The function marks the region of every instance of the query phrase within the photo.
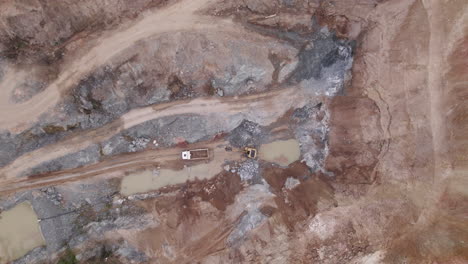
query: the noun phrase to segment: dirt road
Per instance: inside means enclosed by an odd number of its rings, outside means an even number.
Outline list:
[[[105,160],[99,163],[86,166],[74,169],[70,169],[26,178],[18,178],[0,182],[0,194],[7,194],[26,189],[37,188],[43,186],[55,185],[63,183],[76,181],[98,176],[124,176],[126,171],[152,167],[158,167],[180,169],[181,166],[186,165],[190,166],[204,161],[182,161],[180,154],[183,149],[178,147],[171,148],[152,150],[135,153],[118,155]],[[234,160],[240,159],[241,155],[239,151],[227,152],[224,148],[228,143],[220,140],[211,142],[203,142],[195,144],[190,148],[204,147],[209,148],[213,153],[210,163],[218,164],[222,164],[225,159]]]
[[[26,171],[44,162],[52,160],[84,149],[93,144],[96,144],[108,139],[125,129],[130,128],[147,121],[164,117],[185,114],[197,114],[205,117],[226,119],[236,115],[242,114],[245,118],[259,123],[263,125],[268,125],[272,123],[282,116],[287,111],[292,108],[303,107],[311,98],[295,87],[285,89],[272,91],[255,95],[227,98],[199,98],[189,101],[190,100],[177,101],[165,104],[161,104],[133,110],[123,116],[119,119],[107,125],[97,129],[82,132],[58,142],[25,154],[21,156],[8,165],[0,169],[0,179],[6,180],[10,180],[20,176],[22,172]]]
[[[243,152],[239,149],[235,149],[227,152],[225,147],[230,146],[229,142],[223,139],[210,140],[210,141],[194,143],[187,147],[173,147],[169,148],[148,150],[134,153],[127,153],[109,157],[103,160],[98,163],[72,169],[67,169],[59,171],[26,177],[0,178],[0,195],[5,195],[19,191],[78,181],[94,177],[98,177],[102,179],[107,178],[123,177],[128,172],[138,170],[151,168],[179,170],[186,166],[193,166],[207,162],[212,171],[222,171],[222,165],[227,161],[238,161],[243,159]],[[188,149],[196,149],[198,148],[208,148],[211,153],[209,160],[191,161],[183,161],[181,158],[181,151]],[[271,130],[270,140],[284,138],[287,127],[283,126],[278,126]],[[218,173],[211,173],[214,175],[206,175],[212,177]]]
[[[1,83],[0,96],[0,129],[11,130],[18,126],[23,127],[32,122],[59,102],[61,93],[76,84],[79,80],[98,67],[107,63],[113,57],[131,46],[141,39],[168,32],[181,31],[224,31],[234,29],[232,21],[199,15],[195,12],[210,4],[213,0],[201,0],[193,1],[187,0],[178,2],[164,9],[156,11],[147,15],[131,26],[123,25],[114,32],[104,33],[102,37],[96,41],[97,45],[80,58],[71,60],[64,59],[71,62],[63,66],[64,71],[59,74],[58,78],[43,91],[24,103],[15,103],[10,100],[12,92],[28,72],[10,69],[5,75]]]

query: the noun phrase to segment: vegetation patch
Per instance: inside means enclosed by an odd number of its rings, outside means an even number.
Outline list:
[[[69,248],[67,248],[64,253],[60,258],[57,263],[58,264],[77,264],[79,263],[74,252]]]

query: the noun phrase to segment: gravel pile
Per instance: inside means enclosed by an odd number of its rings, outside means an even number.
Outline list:
[[[323,167],[328,151],[328,115],[326,111],[322,109],[322,104],[320,103],[316,105],[307,105],[294,111],[293,116],[294,120],[296,121],[293,127],[296,139],[299,141],[303,160],[312,171],[324,171]]]
[[[228,139],[231,145],[235,147],[240,148],[247,146],[259,146],[263,141],[266,135],[266,130],[258,124],[248,120],[243,120],[240,125],[233,130],[229,136]]]

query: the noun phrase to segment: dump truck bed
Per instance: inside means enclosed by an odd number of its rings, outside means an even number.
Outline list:
[[[193,160],[208,159],[209,157],[209,150],[207,149],[196,149],[192,150],[182,151],[182,158],[186,160]]]
[[[191,157],[192,161],[194,159],[207,159],[209,156],[208,149],[198,149],[194,150],[190,150]]]

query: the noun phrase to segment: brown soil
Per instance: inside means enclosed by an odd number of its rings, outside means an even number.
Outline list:
[[[386,141],[382,139],[382,128],[380,123],[380,109],[376,106],[375,102],[366,97],[342,96],[333,98],[330,104],[331,115],[330,122],[331,129],[329,138],[330,152],[326,162],[327,170],[334,173],[338,182],[349,184],[370,184],[374,181],[376,176],[374,170],[378,160],[379,154],[383,151],[386,146]]]
[[[210,180],[198,180],[186,183],[181,186],[171,186],[163,189],[162,192],[167,193],[176,192],[180,190],[183,192],[183,199],[187,200],[191,200],[198,196],[203,201],[208,202],[215,208],[221,211],[225,211],[227,206],[233,203],[236,196],[243,188],[239,175],[229,172],[224,171]]]
[[[224,211],[228,205],[232,204],[236,195],[241,191],[242,187],[240,177],[228,172],[224,172],[214,178],[214,179],[204,183],[200,182],[194,185],[201,185],[197,188],[202,189],[195,193],[200,196],[201,196],[202,200],[209,202],[216,208],[220,210]]]
[[[299,162],[295,162],[285,169],[268,165],[264,167],[262,175],[267,182],[272,188],[275,195],[275,203],[277,207],[277,212],[281,215],[283,222],[287,225],[289,229],[294,230],[295,224],[311,217],[317,213],[317,204],[319,201],[333,207],[335,203],[333,197],[334,190],[328,183],[324,181],[326,178],[320,175],[312,175],[306,165]],[[300,184],[290,190],[286,189],[284,185],[288,177],[299,180]],[[268,209],[263,208],[272,214],[272,208],[267,206]]]
[[[189,189],[197,189],[196,184],[183,189],[175,195],[170,195],[155,199],[145,201],[143,205],[151,212],[153,212],[164,220],[158,227],[145,230],[128,239],[140,249],[146,251],[152,251],[153,260],[157,260],[162,263],[192,263],[209,254],[225,249],[222,240],[225,239],[232,229],[235,222],[230,222],[223,218],[221,212],[210,206],[203,205]],[[169,247],[171,251],[178,253],[173,255],[164,247]],[[204,191],[198,188],[199,193]],[[199,213],[203,210],[203,216]]]

